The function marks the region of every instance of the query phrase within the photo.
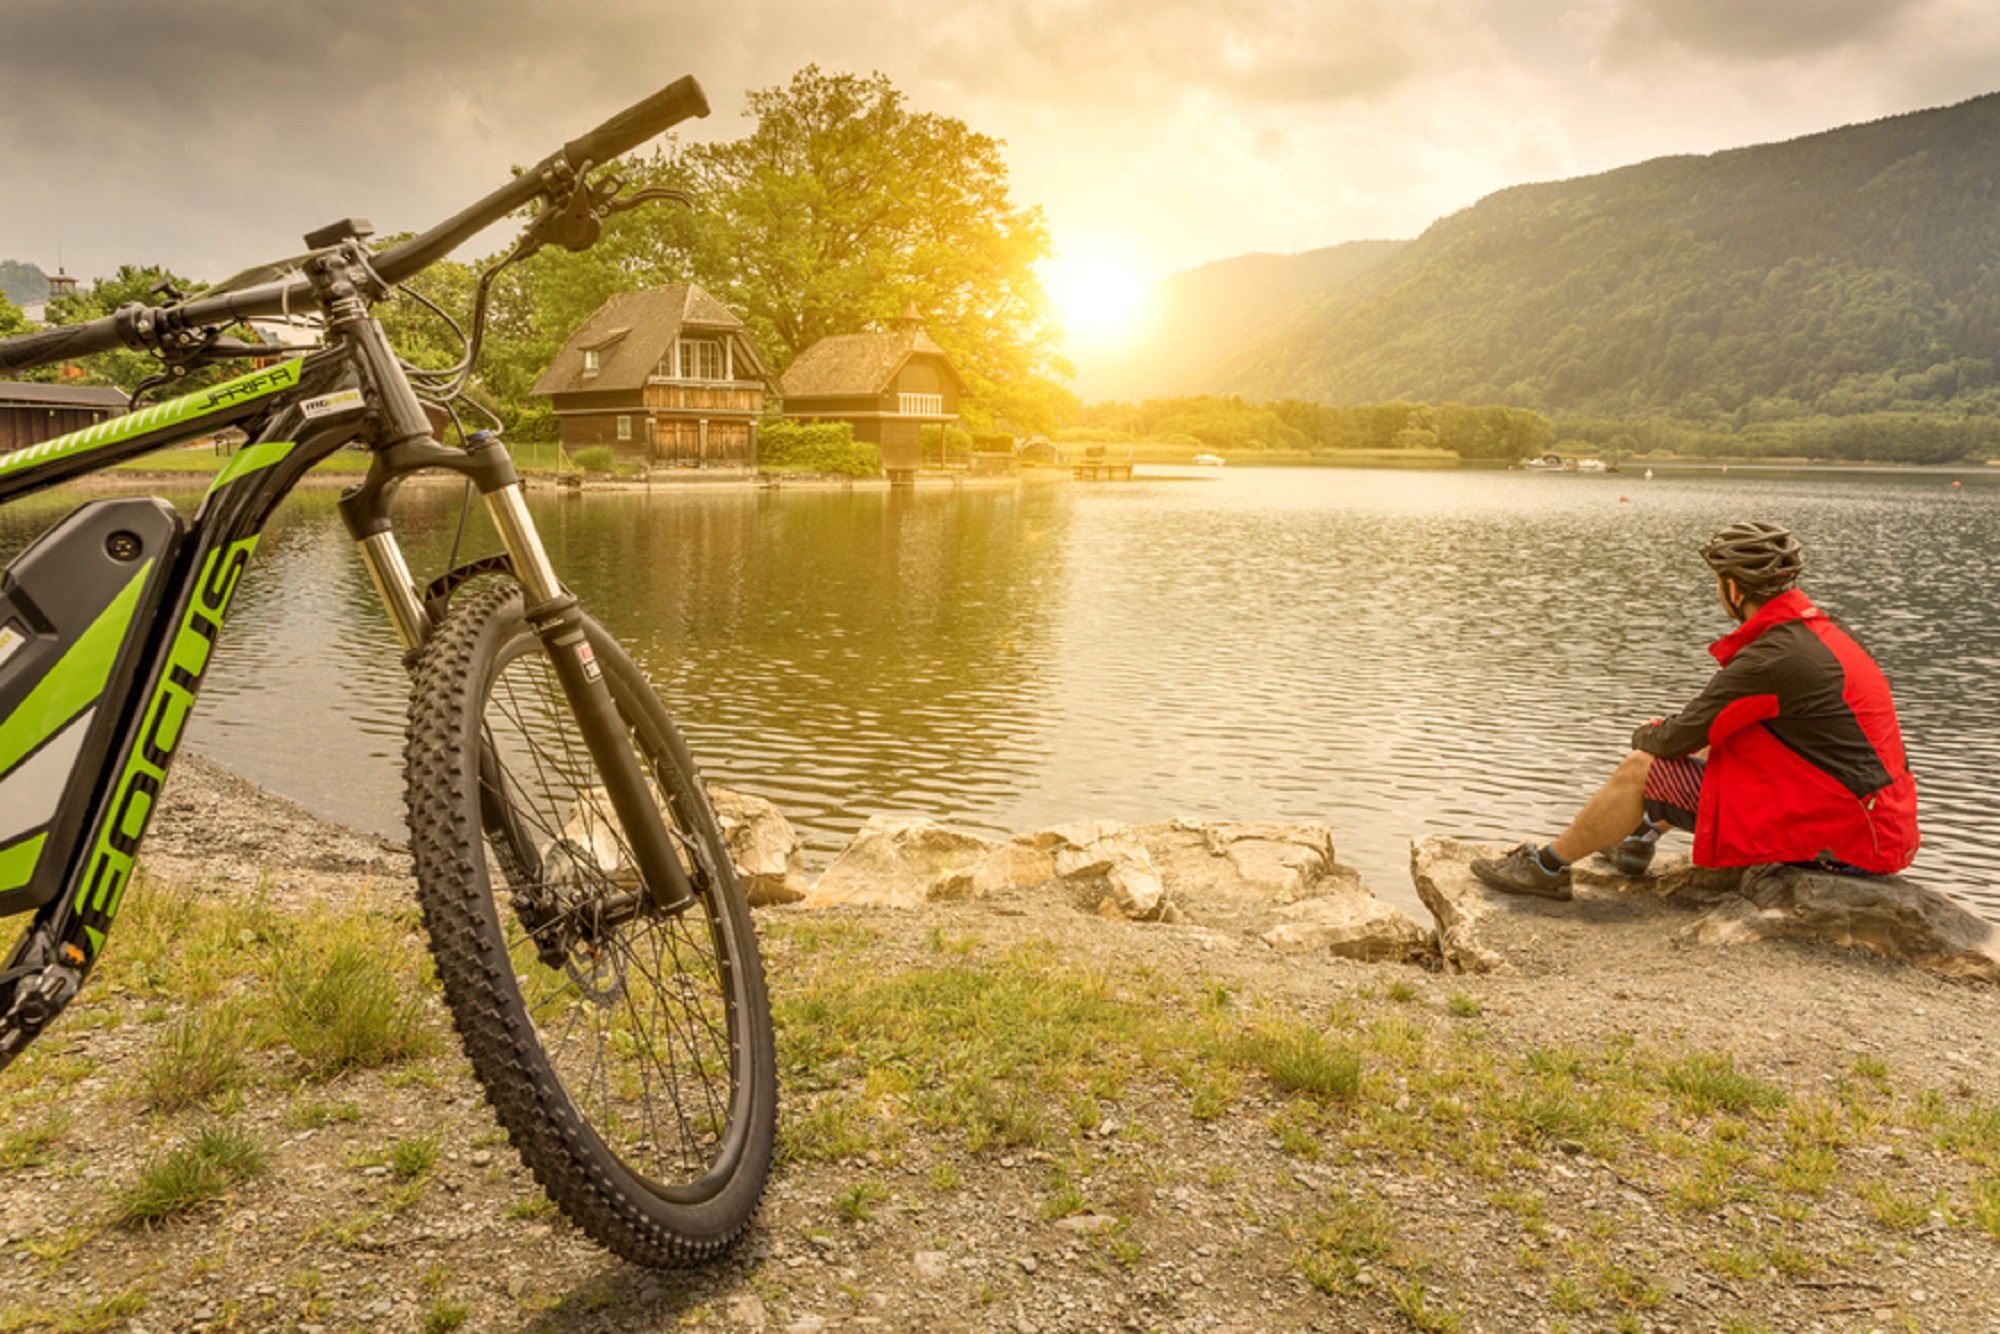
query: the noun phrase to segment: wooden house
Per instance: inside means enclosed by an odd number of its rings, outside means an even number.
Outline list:
[[[779,385],[785,417],[805,420],[850,422],[857,440],[872,442],[880,448],[884,468],[893,483],[912,483],[921,463],[921,430],[924,425],[956,422],[966,384],[942,348],[923,332],[921,317],[912,302],[890,332],[825,337],[804,350],[782,376]]]
[[[87,427],[127,411],[126,394],[113,387],[33,383],[0,382],[0,455]]]
[[[771,372],[742,321],[697,285],[681,284],[613,296],[576,330],[535,385],[532,393],[552,399],[563,447],[569,451],[608,446],[620,461],[655,466],[723,466],[755,468],[757,419],[762,413]]]

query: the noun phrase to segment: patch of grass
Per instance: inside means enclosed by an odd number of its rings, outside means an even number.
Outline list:
[[[1730,1247],[1713,1247],[1701,1253],[1700,1262],[1712,1272],[1724,1277],[1742,1281],[1751,1280],[1764,1271],[1764,1261],[1753,1253]]]
[[[1971,1184],[1973,1221],[1983,1230],[2000,1241],[2000,1175],[1976,1178]]]
[[[856,1100],[843,1093],[820,1095],[803,1113],[782,1118],[779,1131],[778,1158],[780,1163],[830,1161],[860,1156],[875,1144]]]
[[[209,1125],[196,1130],[163,1154],[152,1157],[142,1167],[135,1181],[117,1193],[118,1217],[124,1223],[146,1223],[182,1214],[227,1193],[230,1188],[263,1172],[266,1164],[265,1150],[252,1136],[226,1125]]]
[[[423,1001],[411,979],[405,956],[408,946],[365,918],[348,918],[278,948],[271,963],[272,1018],[283,1039],[299,1055],[309,1078],[327,1079],[349,1069],[378,1067],[429,1054],[437,1042],[424,1020]]]
[[[834,1211],[844,1220],[850,1223],[870,1222],[874,1217],[873,1206],[887,1197],[887,1190],[878,1183],[864,1180],[844,1189],[833,1198]]]
[[[1456,1311],[1437,1311],[1432,1309],[1425,1286],[1420,1280],[1411,1279],[1391,1287],[1391,1295],[1397,1309],[1412,1329],[1422,1334],[1456,1334],[1462,1327],[1462,1314]]]
[[[1693,1114],[1703,1115],[1716,1111],[1740,1112],[1778,1108],[1785,1104],[1787,1096],[1783,1089],[1738,1070],[1731,1055],[1695,1053],[1668,1064],[1661,1073],[1661,1085]]]
[[[293,1101],[286,1111],[284,1123],[288,1128],[299,1130],[318,1129],[331,1124],[355,1124],[363,1119],[362,1109],[352,1100],[333,1103],[311,1095],[303,1095]]]
[[[1595,1309],[1599,1299],[1587,1286],[1571,1276],[1562,1275],[1556,1277],[1551,1283],[1548,1295],[1549,1304],[1553,1309],[1568,1314],[1578,1315],[1587,1313]]]
[[[463,1325],[470,1315],[470,1308],[465,1302],[439,1297],[427,1307],[420,1321],[419,1327],[423,1334],[447,1334]]]
[[[1477,1017],[1482,1011],[1482,1003],[1474,997],[1460,993],[1455,993],[1447,999],[1447,1009],[1455,1016],[1464,1018]]]
[[[1366,1262],[1386,1262],[1393,1253],[1396,1238],[1393,1223],[1387,1210],[1379,1201],[1336,1191],[1323,1208],[1310,1215],[1303,1223],[1303,1244],[1293,1263],[1313,1287],[1332,1296],[1353,1293],[1355,1280]]]
[[[1062,1182],[1038,1205],[1038,1212],[1044,1220],[1052,1221],[1085,1213],[1090,1209],[1090,1201],[1074,1183]]]
[[[528,1221],[548,1217],[556,1211],[557,1206],[545,1193],[537,1192],[513,1202],[503,1213],[504,1217],[520,1221]]]
[[[413,1180],[430,1172],[436,1164],[442,1135],[433,1133],[399,1141],[391,1149],[388,1156],[388,1166],[395,1175],[404,1180]]]
[[[1901,1193],[1892,1186],[1882,1181],[1870,1181],[1862,1184],[1860,1193],[1872,1218],[1881,1226],[1896,1230],[1910,1230],[1922,1225],[1930,1217],[1933,1207],[1931,1202]]]
[[[51,1150],[71,1124],[72,1116],[66,1108],[55,1108],[36,1119],[19,1121],[0,1129],[0,1172],[10,1172],[47,1165]]]
[[[169,1114],[210,1103],[239,1086],[247,1073],[244,1046],[245,1017],[239,1005],[221,1004],[191,1008],[163,1026],[137,1068],[136,1075],[141,1098],[151,1110]]]
[[[1256,1068],[1282,1086],[1321,1100],[1351,1100],[1360,1093],[1362,1065],[1360,1052],[1353,1047],[1329,1041],[1316,1026],[1295,1021],[1275,1020],[1262,1023],[1239,1038],[1234,1055],[1239,1063]]]

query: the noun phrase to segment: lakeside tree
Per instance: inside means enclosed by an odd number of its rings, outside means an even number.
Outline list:
[[[45,318],[52,324],[76,323],[102,317],[131,302],[157,306],[165,299],[153,289],[164,282],[189,295],[202,291],[208,284],[185,278],[160,265],[122,264],[111,278],[100,278],[69,296],[49,301]],[[83,383],[113,386],[128,393],[161,369],[161,363],[149,354],[120,348],[96,354],[76,363]],[[240,366],[234,371],[210,367],[193,373],[182,383],[185,389],[241,371]]]
[[[1055,377],[1069,371],[1056,352],[1058,327],[1035,265],[1053,252],[1041,210],[1012,203],[1001,143],[950,117],[912,110],[886,77],[828,73],[809,65],[784,86],[751,92],[746,102],[756,128],[734,143],[689,146],[676,163],[701,202],[709,239],[693,255],[708,287],[747,320],[781,368],[821,337],[886,327],[912,301],[967,379],[974,398],[1026,429],[1051,429],[1065,404]]]

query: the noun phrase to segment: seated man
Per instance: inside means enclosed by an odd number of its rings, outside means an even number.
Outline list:
[[[1739,627],[1709,648],[1722,668],[1681,713],[1637,728],[1632,752],[1553,844],[1522,844],[1500,857],[1475,859],[1471,869],[1483,883],[1506,892],[1569,900],[1571,861],[1608,849],[1612,867],[1629,876],[1645,872],[1662,829],[1675,826],[1694,833],[1694,862],[1713,867],[1789,863],[1854,874],[1889,874],[1908,867],[1919,844],[1915,792],[1888,683],[1868,654],[1793,585],[1802,568],[1801,546],[1789,531],[1775,524],[1747,522],[1721,530],[1701,551],[1716,574],[1719,599]]]

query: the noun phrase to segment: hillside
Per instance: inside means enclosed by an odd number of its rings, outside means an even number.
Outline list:
[[[48,281],[42,270],[34,264],[15,260],[0,260],[0,295],[16,306],[46,299],[48,295]]]
[[[1208,391],[1347,404],[1395,399],[1508,403],[1560,414],[1651,415],[1722,424],[1883,411],[2000,411],[1995,362],[2000,340],[2000,94],[1779,143],[1700,156],[1663,158],[1595,176],[1507,189],[1439,222],[1378,265],[1330,283],[1228,358],[1166,392]],[[1209,329],[1175,344],[1186,351],[1219,345]]]
[[[1170,276],[1153,287],[1150,337],[1112,353],[1078,354],[1075,388],[1086,401],[1135,400],[1177,394],[1214,371],[1218,350],[1236,346],[1290,320],[1319,295],[1384,265],[1409,243],[1400,241],[1358,241],[1291,255],[1250,254],[1216,262]]]

